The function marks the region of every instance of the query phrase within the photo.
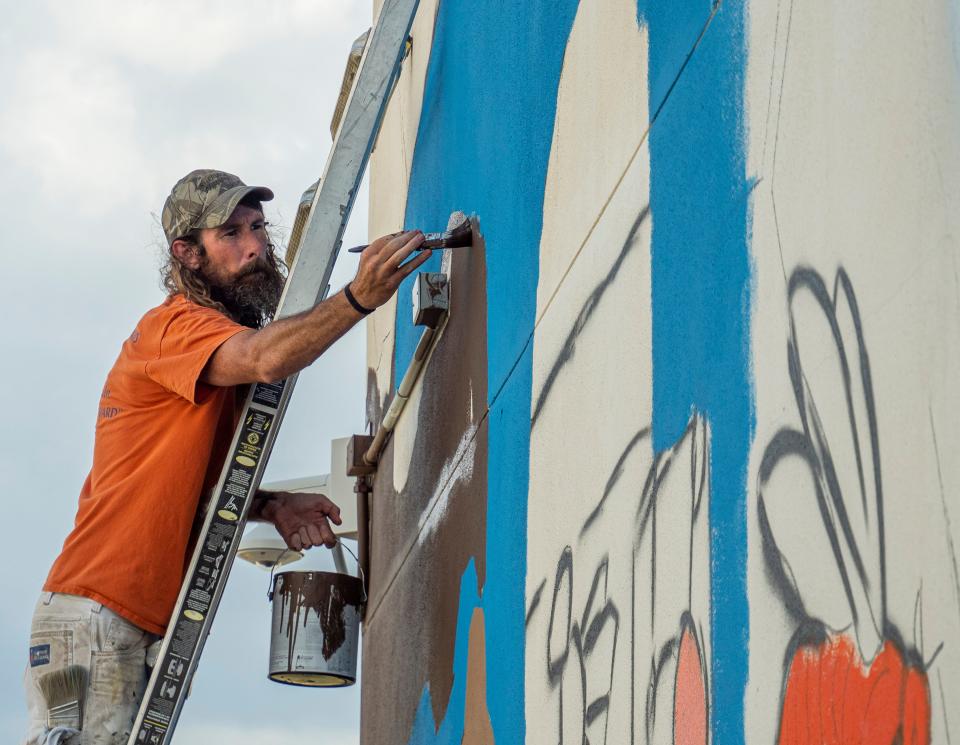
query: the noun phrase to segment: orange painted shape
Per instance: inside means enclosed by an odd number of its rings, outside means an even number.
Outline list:
[[[930,708],[926,674],[915,667],[907,665],[900,650],[888,640],[869,666],[864,665],[853,641],[845,635],[832,635],[817,645],[801,645],[793,656],[787,676],[781,712],[779,745],[888,745],[900,741],[914,745],[929,745]]]
[[[903,745],[929,745],[931,738],[930,730],[931,710],[927,676],[921,671],[915,668],[908,668],[904,690],[903,717]]]
[[[675,745],[707,745],[707,701],[700,648],[692,628],[685,624],[681,637],[677,667],[674,696],[674,737],[673,741]]]

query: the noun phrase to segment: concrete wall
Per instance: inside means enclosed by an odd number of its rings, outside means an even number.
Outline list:
[[[413,33],[414,40],[372,160],[371,235],[409,227],[442,230],[454,209],[477,215],[478,241],[448,258],[452,287],[451,317],[380,464],[371,498],[371,598],[364,632],[362,736],[363,743],[593,743],[946,742],[960,730],[960,591],[955,545],[960,514],[956,372],[960,367],[960,284],[955,233],[960,182],[957,11],[945,0],[901,4],[788,0],[733,3],[597,0],[509,3],[424,0]],[[368,416],[377,423],[410,359],[420,331],[412,326],[409,287],[369,320]]]

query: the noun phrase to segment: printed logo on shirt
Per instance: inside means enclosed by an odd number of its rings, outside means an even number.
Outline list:
[[[50,644],[44,644],[31,647],[29,651],[30,666],[35,667],[51,663],[50,662]]]

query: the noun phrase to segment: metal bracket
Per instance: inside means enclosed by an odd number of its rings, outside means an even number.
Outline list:
[[[449,312],[450,304],[448,275],[441,273],[432,273],[422,272],[417,275],[413,288],[413,321],[414,325],[436,329],[443,317]]]
[[[352,477],[369,475],[376,472],[376,464],[370,464],[365,461],[364,456],[372,443],[373,443],[374,437],[370,435],[352,435],[347,445],[347,456],[346,471],[347,475]]]

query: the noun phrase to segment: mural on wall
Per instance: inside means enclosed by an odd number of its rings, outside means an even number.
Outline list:
[[[486,700],[493,739],[510,743],[556,735],[617,743],[629,731],[636,742],[714,742],[718,726],[729,743],[743,739],[742,690],[745,683],[746,613],[744,514],[750,392],[746,369],[747,193],[739,144],[742,53],[743,10],[699,0],[673,6],[627,0],[527,3],[518,10],[446,0],[438,8],[410,177],[405,225],[440,225],[452,208],[478,214],[486,247],[487,397],[475,416],[487,426],[487,485],[477,497],[486,500],[485,581],[476,589],[464,574],[453,656],[431,644],[417,650],[452,669],[453,683],[445,708],[424,684],[409,743],[456,742],[469,724],[460,683],[475,669],[461,652],[473,627],[483,629],[486,653]],[[401,288],[396,311],[394,377],[399,380],[413,350],[416,333],[407,327],[410,294]],[[416,407],[442,407],[442,390],[425,387]],[[372,742],[384,730],[367,727],[363,739]],[[722,694],[718,716],[712,687]],[[377,623],[390,623],[380,604]]]
[[[363,742],[387,743],[762,743],[949,742],[959,630],[960,587],[949,518],[960,476],[946,459],[937,493],[933,417],[944,410],[943,452],[958,446],[945,423],[959,408],[953,383],[960,304],[945,306],[960,291],[950,207],[958,161],[901,133],[956,131],[955,118],[897,104],[914,85],[942,90],[930,44],[944,3],[934,0],[875,12],[864,3],[593,0],[507,4],[442,0],[415,37],[412,56],[424,79],[401,78],[398,94],[402,131],[380,141],[378,157],[409,180],[403,225],[441,227],[454,208],[479,215],[484,245],[461,262],[447,344],[409,403],[383,467],[394,478],[375,499],[375,530],[381,530],[375,612],[365,652],[376,673],[365,678]],[[379,324],[371,358],[380,361],[371,399],[377,412],[416,347],[408,290],[401,288],[395,317]],[[414,637],[398,639],[395,627],[424,618]],[[384,676],[381,661],[389,657],[399,669]]]
[[[853,284],[841,268],[831,287],[813,270],[802,266],[791,273],[788,285],[790,336],[787,347],[790,381],[802,428],[780,428],[766,446],[758,475],[758,509],[763,555],[772,585],[797,626],[787,650],[778,743],[900,743],[924,745],[930,741],[930,694],[928,672],[943,644],[921,638],[921,587],[917,587],[914,636],[909,642],[887,616],[887,572],[897,570],[897,562],[888,562],[884,538],[884,494],[875,401],[867,346]],[[807,552],[781,550],[776,539],[787,531],[807,536],[824,535],[831,551],[827,556],[812,556]],[[796,524],[796,500],[810,501],[802,512],[809,524]],[[830,603],[841,589],[843,601]],[[827,577],[836,585],[824,588]],[[778,489],[770,484],[779,475]]]
[[[939,279],[955,272],[956,178],[943,176],[957,164],[956,81],[949,3],[927,0],[896,9],[813,0],[752,3],[750,44],[751,168],[755,173],[753,237],[759,292],[753,329],[758,428],[752,465],[750,609],[752,627],[765,632],[750,644],[749,732],[756,741],[783,743],[949,743],[958,726],[955,684],[960,593],[949,513],[955,505],[956,468],[941,474],[932,411],[958,411],[951,370],[956,368],[956,283]],[[908,139],[924,148],[899,147]]]
[[[707,530],[709,435],[704,420],[694,416],[681,442],[669,451],[652,456],[649,426],[639,430],[619,455],[600,496],[581,525],[575,546],[564,545],[553,577],[542,580],[533,592],[526,621],[529,639],[539,639],[543,647],[527,649],[531,676],[546,674],[549,692],[545,698],[555,721],[546,734],[553,743],[618,743],[630,732],[630,742],[688,745],[705,745],[708,741],[709,686],[707,653],[709,614],[703,604],[703,578],[709,575]],[[680,531],[686,540],[674,540]]]
[[[686,39],[693,49],[712,8],[694,3],[672,21],[645,7],[639,19],[636,1],[581,2],[565,51],[545,194],[533,355],[527,543],[526,692],[527,729],[529,741],[569,743],[706,743],[710,741],[713,616],[711,601],[712,426],[695,401],[686,403],[685,426],[664,446],[654,444],[654,327],[657,311],[652,295],[657,214],[651,207],[653,175],[648,137],[666,99],[686,65],[679,45],[651,47],[654,30]],[[678,283],[698,262],[693,244],[708,245],[715,232],[700,226],[697,240],[685,244],[690,266],[676,273]],[[716,306],[694,310],[701,298],[671,298],[691,316],[716,313]],[[647,82],[650,56],[655,56],[658,80]],[[704,330],[694,329],[686,342],[693,343]],[[663,154],[662,168],[669,170],[671,154]],[[704,350],[688,360],[695,369]]]

